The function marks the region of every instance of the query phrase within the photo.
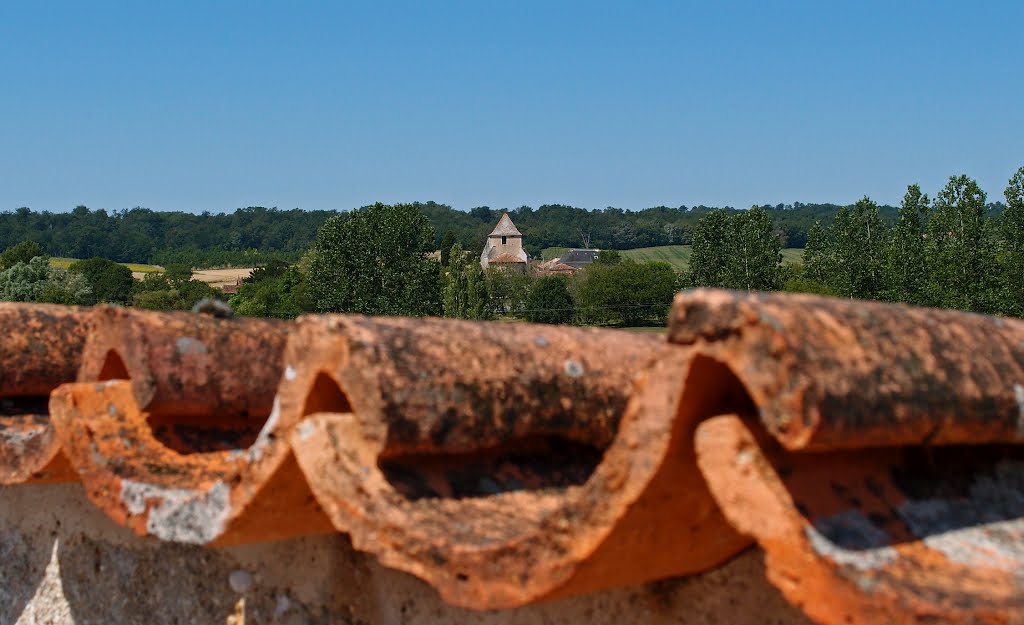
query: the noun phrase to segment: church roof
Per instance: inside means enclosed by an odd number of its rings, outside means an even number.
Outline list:
[[[503,213],[498,223],[492,231],[489,236],[522,236],[521,232],[516,227],[507,213]]]
[[[524,259],[514,254],[506,252],[488,260],[488,264],[523,263],[527,262]]]

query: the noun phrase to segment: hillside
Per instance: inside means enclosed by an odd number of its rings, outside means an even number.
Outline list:
[[[666,262],[681,271],[687,269],[691,251],[691,245],[669,245],[640,248],[620,251],[623,256],[639,262],[655,261]],[[782,250],[783,263],[801,261],[803,250],[798,248],[788,248]],[[542,254],[543,260],[550,260],[559,256],[566,252],[570,248],[560,247],[551,247],[543,250]]]

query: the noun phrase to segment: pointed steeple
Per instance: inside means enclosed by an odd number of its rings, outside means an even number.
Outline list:
[[[498,223],[488,237],[517,236],[521,237],[522,233],[518,230],[512,221],[507,212],[504,212]]]

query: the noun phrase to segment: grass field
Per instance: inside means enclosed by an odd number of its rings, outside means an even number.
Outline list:
[[[679,271],[687,269],[692,250],[690,245],[670,245],[626,250],[622,250],[621,254],[638,262],[656,261],[667,262]],[[800,262],[804,250],[796,248],[782,249],[782,262]],[[558,247],[552,247],[542,250],[542,258],[546,261],[561,256],[570,248]]]

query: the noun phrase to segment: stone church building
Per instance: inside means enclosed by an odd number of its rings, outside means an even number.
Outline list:
[[[527,272],[529,258],[523,247],[522,234],[516,227],[507,213],[503,213],[498,223],[489,235],[486,243],[481,254],[480,262],[483,269],[490,267],[496,267],[521,273]]]

